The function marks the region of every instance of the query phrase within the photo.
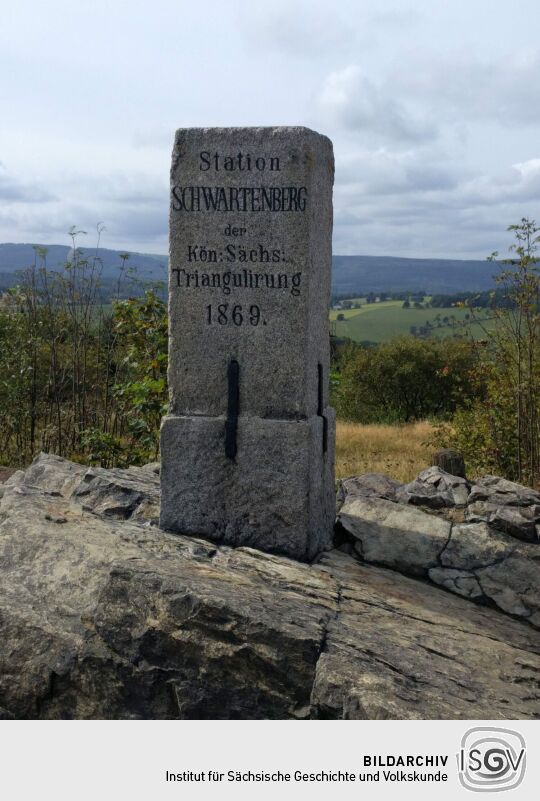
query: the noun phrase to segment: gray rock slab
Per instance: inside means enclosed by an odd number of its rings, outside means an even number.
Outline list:
[[[415,508],[381,499],[362,497],[356,497],[345,501],[338,515],[338,521],[356,539],[355,548],[363,560],[386,566],[415,575],[425,575],[429,568],[438,565],[439,556],[448,542],[451,526],[449,522]]]
[[[469,502],[466,511],[466,519],[470,522],[487,522],[491,527],[504,532],[518,539],[529,542],[539,542],[538,525],[540,521],[540,505],[537,500],[537,493],[532,489],[494,477],[488,477],[482,481],[489,481],[488,487],[481,484],[473,486]]]
[[[337,500],[340,505],[347,499],[358,496],[367,497],[377,497],[389,500],[395,500],[396,491],[403,485],[401,483],[381,473],[370,473],[361,475],[348,477],[340,480],[338,485]]]
[[[496,504],[485,501],[476,500],[468,504],[466,508],[466,514],[465,512],[466,521],[472,523],[487,522],[492,514],[500,507]]]
[[[56,455],[40,453],[25,472],[24,485],[32,486],[52,494],[58,494],[68,497],[79,483],[80,479],[88,468],[83,465],[77,464]]]
[[[339,612],[329,622],[325,648],[319,660],[312,694],[312,715],[320,718],[379,719],[495,719],[513,718],[516,711],[537,717],[540,711],[540,689],[538,679],[538,652],[540,642],[534,630],[497,612],[444,592],[431,585],[380,568],[353,562],[349,557],[333,552],[323,555],[321,561],[340,585]]]
[[[17,470],[5,481],[5,485],[10,486],[15,486],[23,483],[25,475],[25,471],[21,470]]]
[[[534,506],[522,507],[497,507],[490,515],[488,519],[489,525],[494,528],[498,529],[516,538],[528,542],[538,542],[538,538],[536,528],[536,524],[540,519],[540,506],[535,504]]]
[[[191,537],[178,536],[100,511],[87,512],[73,499],[25,484],[7,488],[0,506],[0,717],[7,719],[306,719],[532,719],[539,716],[539,635],[526,624],[401,574],[361,563],[332,551],[324,554],[320,564],[308,565],[248,548],[231,549]],[[140,481],[141,496],[147,492],[147,482]]]
[[[81,481],[74,491],[72,497],[81,504],[84,510],[124,519],[135,517],[157,521],[159,516],[160,490],[159,476],[151,469],[143,467],[131,467],[127,469],[116,469],[91,468],[86,471]]]
[[[537,543],[522,542],[484,522],[453,524],[433,514],[428,514],[416,508],[381,499],[349,495],[339,511],[338,520],[354,541],[354,549],[363,561],[389,567],[410,575],[422,575],[449,591],[475,602],[494,604],[507,614],[521,617],[534,626],[538,626],[540,617],[540,550]],[[503,507],[519,514],[527,510],[522,507]],[[341,547],[344,552],[350,544],[346,542]]]
[[[7,486],[22,486],[41,490],[49,495],[60,495],[75,504],[81,506],[82,510],[124,519],[132,518],[157,523],[159,515],[160,491],[159,475],[156,471],[156,463],[142,466],[132,466],[126,469],[117,468],[105,469],[77,464],[57,456],[41,453],[34,460],[32,464],[25,472],[21,471],[14,475]]]
[[[328,576],[285,558],[273,564],[271,556],[240,557],[223,549],[217,559],[215,546],[193,538],[180,537],[124,520],[79,512],[78,517],[64,499],[44,496],[26,487],[21,495],[12,493],[8,516],[0,526],[0,580],[3,588],[0,647],[0,705],[14,718],[140,719],[145,718],[292,718],[309,716],[311,690],[327,618],[335,613],[336,583]],[[50,518],[53,514],[66,516],[64,525],[56,525]]]
[[[498,506],[506,505],[517,506],[527,506],[533,504],[540,504],[540,494],[534,490],[526,486],[495,476],[486,476],[476,480],[471,489],[469,500],[471,504],[477,501],[487,501]]]
[[[453,525],[450,539],[440,558],[441,565],[447,572],[430,572],[430,578],[450,590],[459,592],[459,585],[446,580],[453,576],[448,570],[465,572],[474,576],[485,600],[489,600],[506,613],[522,617],[535,626],[540,626],[540,550],[537,544],[521,542],[502,532],[493,529],[484,523]],[[481,596],[470,595],[473,599]]]
[[[235,461],[228,460],[223,450],[225,418],[187,417],[169,417],[163,423],[161,435],[162,468],[161,473],[162,496],[160,522],[162,528],[235,546],[244,545],[305,560],[311,559],[320,551],[330,546],[334,519],[333,467],[329,449],[321,464],[321,445],[323,437],[323,419],[317,416],[304,420],[277,421],[241,416],[238,425],[238,455]]]
[[[474,573],[462,570],[458,570],[450,568],[436,567],[429,569],[428,574],[430,580],[456,594],[471,600],[480,601],[486,598]]]
[[[474,572],[486,597],[493,601],[498,607],[509,614],[524,618],[533,626],[540,628],[540,554],[523,554],[522,550],[518,550],[502,562],[491,564]]]
[[[469,482],[464,478],[447,473],[437,466],[432,466],[423,471],[411,482],[402,486],[396,491],[395,498],[398,502],[411,504],[435,509],[444,507],[465,506],[469,495]]]
[[[441,556],[441,565],[447,567],[470,570],[507,558],[517,547],[517,542],[505,535],[491,530],[486,523],[467,523],[453,526],[451,536],[448,543]]]
[[[0,482],[0,499],[3,497],[6,487],[11,487],[19,485],[24,483],[25,472],[21,470],[16,470],[9,475],[5,482]]]

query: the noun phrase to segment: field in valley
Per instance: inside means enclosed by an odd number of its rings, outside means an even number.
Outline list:
[[[360,309],[338,310],[330,310],[330,320],[335,326],[334,334],[339,337],[346,337],[358,342],[384,342],[395,336],[411,333],[411,326],[416,326],[417,329],[429,323],[433,326],[429,334],[440,339],[457,334],[479,338],[485,338],[486,334],[481,325],[466,323],[465,316],[471,313],[465,308],[426,308],[416,309],[412,307],[404,310],[402,300],[394,300],[368,304],[359,299],[362,304]],[[494,325],[487,320],[483,325],[488,329]],[[485,310],[479,310],[478,315],[485,318]],[[346,319],[337,321],[338,315],[343,315]],[[448,318],[446,323],[443,318]]]
[[[404,482],[410,481],[422,470],[431,465],[431,458],[436,447],[426,444],[434,429],[430,423],[425,421],[401,425],[363,425],[338,421],[336,433],[336,479],[359,474],[373,472],[385,473],[395,479]]]

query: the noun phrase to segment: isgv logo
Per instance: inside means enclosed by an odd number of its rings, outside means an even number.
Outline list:
[[[462,738],[460,751],[457,755],[459,778],[462,785],[468,790],[480,792],[493,792],[509,790],[516,787],[522,782],[526,767],[526,744],[522,735],[514,730],[491,727],[476,727],[468,730]]]

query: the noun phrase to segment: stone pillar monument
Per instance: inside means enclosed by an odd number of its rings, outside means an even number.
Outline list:
[[[170,408],[161,430],[161,528],[235,546],[244,545],[308,561],[330,544],[335,513],[334,488],[334,413],[328,405],[329,363],[329,307],[331,272],[332,194],[334,164],[331,140],[303,127],[179,129],[175,136],[171,173],[169,309],[169,372]]]

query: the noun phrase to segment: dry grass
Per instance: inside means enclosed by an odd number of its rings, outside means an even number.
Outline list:
[[[411,480],[422,470],[431,464],[431,459],[434,448],[425,444],[434,428],[429,422],[420,422],[404,425],[363,425],[338,421],[336,435],[336,478],[372,472],[384,473],[399,481],[407,482]]]

